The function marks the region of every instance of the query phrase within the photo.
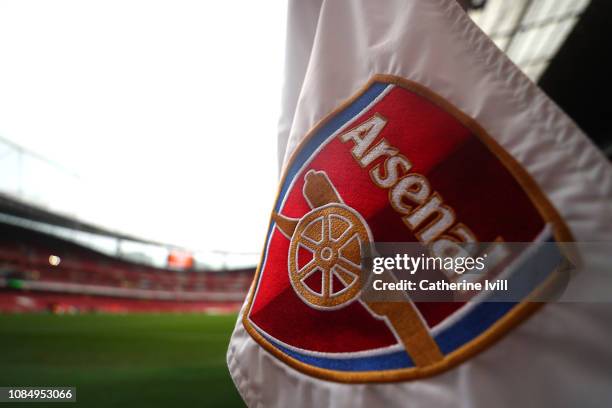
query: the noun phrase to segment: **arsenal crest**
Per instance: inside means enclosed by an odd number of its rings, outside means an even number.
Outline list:
[[[478,353],[535,311],[539,304],[526,300],[494,302],[412,302],[379,302],[364,296],[363,289],[369,273],[364,268],[364,247],[373,242],[418,242],[436,253],[452,250],[456,245],[484,242],[571,242],[570,231],[527,172],[478,124],[447,101],[421,85],[396,77],[378,74],[359,93],[329,115],[307,135],[288,162],[271,219],[265,247],[243,318],[244,327],[261,346],[285,363],[311,376],[342,382],[401,381],[433,375],[453,367]],[[555,268],[550,268],[541,281],[555,279]]]

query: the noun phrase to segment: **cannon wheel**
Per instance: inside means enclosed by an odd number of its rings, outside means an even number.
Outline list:
[[[361,246],[368,243],[370,239],[369,232],[362,217],[355,211],[346,205],[338,203],[330,203],[311,211],[301,218],[292,236],[289,251],[289,275],[293,287],[298,294],[307,304],[320,309],[330,309],[344,306],[359,296],[363,279],[360,267],[361,261]],[[311,254],[312,258],[307,262],[300,265],[299,258],[300,250]],[[310,279],[317,279],[321,276],[320,288],[314,289],[304,282]],[[311,276],[315,273],[317,277]]]

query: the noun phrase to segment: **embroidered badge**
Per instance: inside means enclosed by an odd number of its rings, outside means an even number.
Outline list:
[[[451,368],[483,349],[533,312],[538,305],[528,301],[494,302],[477,304],[456,302],[372,302],[363,296],[362,249],[369,242],[419,242],[425,245],[441,245],[457,242],[494,242],[502,237],[507,242],[529,242],[541,239],[563,242],[571,241],[569,230],[526,171],[474,121],[439,96],[421,85],[393,76],[377,75],[355,96],[329,115],[308,134],[288,162],[272,217],[263,254],[243,319],[244,327],[260,345],[287,364],[309,375],[342,382],[394,381],[425,377]]]

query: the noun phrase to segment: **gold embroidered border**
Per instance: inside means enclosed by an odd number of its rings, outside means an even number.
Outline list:
[[[243,315],[243,324],[248,333],[266,350],[290,366],[302,372],[321,379],[347,383],[378,382],[392,382],[422,378],[433,376],[454,367],[487,348],[539,309],[545,303],[524,301],[518,304],[490,327],[473,340],[445,356],[443,360],[428,366],[379,371],[349,372],[331,370],[309,365],[287,355],[275,347],[252,326],[248,319],[260,274],[265,252],[264,248],[248,297],[248,304]],[[312,128],[296,148],[288,161],[280,183],[275,203],[278,202],[281,187],[285,182],[288,170],[295,160],[300,149],[332,118],[351,104],[376,82],[397,85],[421,96],[448,112],[476,135],[510,172],[528,195],[545,221],[553,225],[553,233],[557,242],[574,242],[572,234],[560,215],[527,171],[474,120],[436,93],[420,84],[397,76],[380,74],[372,77],[364,87],[321,120]],[[533,293],[553,290],[560,280],[566,279],[566,272],[562,267],[553,272],[539,288],[535,289]],[[572,261],[578,262],[577,255],[567,253]],[[274,221],[270,218],[268,231]]]

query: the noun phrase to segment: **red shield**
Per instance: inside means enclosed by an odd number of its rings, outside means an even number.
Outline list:
[[[440,240],[491,242],[502,239],[508,242],[530,242],[541,236],[548,226],[552,240],[570,241],[570,235],[559,216],[524,169],[474,121],[425,87],[396,77],[376,76],[354,97],[328,116],[307,135],[290,160],[282,180],[262,259],[244,318],[244,326],[257,342],[288,364],[311,375],[339,381],[388,381],[421,377],[445,370],[473,355],[516,324],[536,308],[528,302],[503,302],[472,306],[461,303],[418,303],[397,312],[367,304],[360,297],[360,245],[369,242],[421,242],[427,245]]]

